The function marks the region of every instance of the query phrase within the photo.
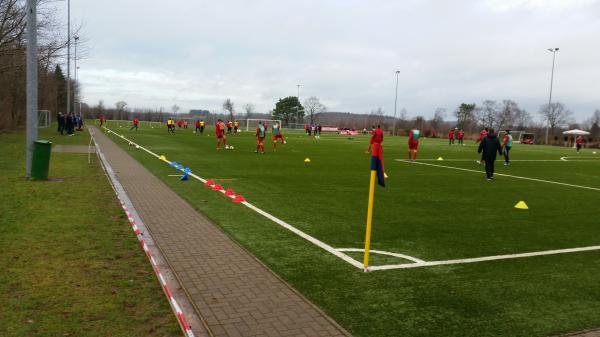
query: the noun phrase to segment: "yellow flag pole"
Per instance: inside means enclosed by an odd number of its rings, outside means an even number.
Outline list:
[[[368,271],[369,261],[370,241],[371,237],[371,231],[373,208],[374,198],[375,180],[377,171],[371,170],[369,193],[368,208],[367,215],[366,234],[365,241],[364,258],[363,262],[364,266],[364,271],[366,272]]]

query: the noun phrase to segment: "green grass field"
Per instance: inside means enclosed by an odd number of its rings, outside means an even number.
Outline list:
[[[116,137],[110,136],[154,173],[295,287],[357,336],[543,336],[600,327],[600,251],[592,251],[476,263],[378,271],[365,273],[250,210],[204,187],[197,181],[180,182],[173,168]],[[532,252],[599,245],[600,156],[587,149],[578,154],[572,149],[517,144],[512,151],[513,163],[507,168],[497,161],[497,173],[583,186],[591,189],[499,176],[488,182],[481,173],[396,161],[406,158],[406,138],[388,136],[384,141],[387,188],[376,188],[372,249],[404,254],[427,261],[446,260]],[[296,133],[287,134],[288,144],[272,153],[270,136],[266,155],[254,155],[255,138],[249,133],[229,136],[236,150],[216,152],[214,130],[209,129],[210,136],[194,135],[190,129],[169,136],[165,129],[142,129],[130,132],[123,127],[113,129],[154,152],[184,165],[203,178],[210,178],[244,195],[248,201],[310,235],[336,248],[363,248],[369,171],[368,137],[324,135],[318,140]],[[466,146],[449,146],[445,140],[422,139],[418,158],[424,163],[482,171],[474,143],[470,140]],[[408,263],[402,259],[372,255],[372,265]],[[512,207],[521,199],[529,205],[530,210],[519,210]],[[361,260],[361,253],[349,255]],[[445,161],[434,161],[441,156]]]
[[[50,181],[29,181],[24,178],[25,148],[24,131],[0,134],[0,241],[0,336],[12,337],[23,336],[181,336],[181,330],[149,262],[141,248],[119,203],[96,158],[88,165],[87,154],[67,153],[51,153]],[[57,136],[53,129],[40,129],[40,138],[50,139],[54,144],[77,145],[88,144],[89,138],[87,132],[77,132],[75,137]]]

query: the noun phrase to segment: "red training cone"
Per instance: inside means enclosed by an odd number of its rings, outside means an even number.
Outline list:
[[[230,188],[229,188],[225,191],[224,195],[227,196],[233,196],[235,195],[234,191]]]
[[[214,191],[222,191],[223,189],[223,187],[219,184],[215,184],[212,189]]]
[[[244,202],[246,201],[244,197],[240,194],[237,194],[232,200],[232,202],[239,203]]]
[[[205,186],[211,186],[215,185],[214,181],[210,179],[209,179],[205,182]]]

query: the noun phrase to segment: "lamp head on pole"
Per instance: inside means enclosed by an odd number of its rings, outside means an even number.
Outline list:
[[[401,72],[398,70],[397,69],[396,74],[399,74]]]

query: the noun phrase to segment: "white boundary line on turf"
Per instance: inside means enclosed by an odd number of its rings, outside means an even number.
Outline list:
[[[364,268],[363,264],[349,256],[327,244],[315,238],[296,228],[284,221],[268,213],[246,201],[240,203],[247,207],[281,226],[308,241],[336,256],[355,267],[362,270]],[[170,165],[170,161],[166,159],[161,159],[160,156],[155,153],[117,133],[105,127],[102,127],[109,132],[121,138],[131,144],[137,146],[146,152]],[[191,171],[188,175],[203,183],[207,183],[207,180],[198,176]],[[184,168],[179,170],[184,172]],[[225,191],[223,190],[219,192],[225,193]]]
[[[600,191],[600,188],[571,184],[553,181],[533,178],[512,175],[499,173],[494,173],[495,175],[508,177],[518,179],[540,182],[565,186],[596,191]],[[428,166],[438,167],[457,170],[482,174],[486,172],[483,171],[470,169],[461,168],[450,166],[440,165],[420,162],[418,161],[412,161],[400,159],[395,159],[395,161],[407,163],[412,164],[416,164]]]
[[[370,253],[372,253],[389,256],[395,257],[412,261],[416,263],[427,263],[426,261],[410,256],[404,254],[388,252],[387,251],[375,250],[370,250]],[[354,248],[338,248],[337,250],[341,252],[357,252],[364,253],[364,249]],[[373,267],[369,267],[369,270],[372,270]]]
[[[472,258],[450,260],[432,261],[426,261],[419,263],[388,265],[369,267],[369,270],[374,271],[380,270],[403,269],[423,267],[444,265],[463,264],[497,260],[512,259],[530,257],[571,253],[577,252],[592,251],[600,250],[600,246],[590,246],[586,247],[553,250],[534,252],[514,254],[501,255]]]

